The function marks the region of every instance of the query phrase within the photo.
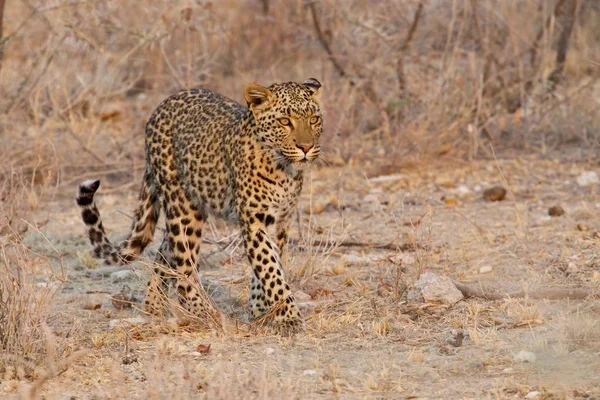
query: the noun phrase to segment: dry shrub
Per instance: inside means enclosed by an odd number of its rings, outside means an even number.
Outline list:
[[[324,82],[327,132],[322,139],[331,156],[344,160],[369,160],[401,155],[433,156],[449,153],[462,157],[489,156],[489,146],[551,150],[566,143],[584,143],[595,152],[598,142],[597,108],[589,98],[597,96],[600,47],[596,28],[600,11],[593,1],[557,0],[544,2],[491,0],[371,1],[366,0],[306,2],[225,0],[217,2],[130,1],[76,2],[50,2],[39,0],[13,3],[5,11],[4,55],[0,72],[1,107],[5,116],[0,123],[3,151],[12,150],[6,164],[53,170],[63,184],[73,185],[85,175],[123,179],[139,175],[143,164],[143,123],[161,100],[181,87],[207,87],[242,102],[243,86],[250,82],[301,80],[314,76]]]
[[[0,370],[8,380],[16,375],[18,378],[31,377],[35,369],[48,354],[48,342],[54,342],[52,347],[54,353],[61,353],[63,350],[54,338],[49,338],[50,332],[47,325],[52,316],[51,301],[59,286],[49,276],[43,276],[42,271],[53,271],[49,257],[35,254],[22,243],[22,234],[31,226],[25,221],[29,214],[37,205],[38,191],[31,190],[24,182],[20,174],[12,171],[9,179],[5,181],[0,189],[0,350]]]
[[[578,314],[566,318],[562,325],[565,342],[569,351],[582,350],[596,350],[600,349],[600,324],[596,315],[581,313],[576,313]]]

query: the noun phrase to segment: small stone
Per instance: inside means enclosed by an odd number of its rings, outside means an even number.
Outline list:
[[[450,278],[429,272],[424,272],[415,284],[415,286],[421,293],[425,301],[452,305],[464,298],[463,294],[458,290]]]
[[[550,207],[548,211],[548,215],[552,217],[556,217],[561,216],[565,214],[565,210],[559,205],[555,205],[555,206]]]
[[[310,369],[308,370],[304,370],[303,373],[304,376],[316,376],[318,371]]]
[[[128,297],[121,293],[118,293],[111,297],[111,302],[113,306],[116,309],[124,309],[131,308],[132,306],[132,298]]]
[[[587,224],[583,223],[578,223],[576,226],[577,230],[580,231],[585,232],[590,230],[589,226]]]
[[[102,304],[101,303],[93,302],[87,302],[89,303],[85,303],[82,308],[85,310],[97,310],[101,308],[102,306]]]
[[[136,301],[135,297],[133,295],[133,291],[128,285],[124,285],[120,292],[111,297],[111,302],[113,306],[117,309],[122,309],[131,308],[132,304]]]
[[[461,197],[466,195],[470,193],[470,190],[467,185],[463,184],[460,184],[456,189],[456,193]]]
[[[124,281],[129,280],[134,277],[135,277],[135,273],[132,270],[128,269],[124,269],[126,270],[117,271],[110,274],[110,279],[114,282],[120,282]]]
[[[482,274],[491,273],[493,271],[493,267],[489,265],[484,265],[479,268],[479,273]]]
[[[313,298],[310,295],[300,290],[297,290],[293,295],[296,301],[300,302],[304,302],[309,301]]]
[[[514,370],[515,369],[508,367],[510,368],[505,368],[501,371],[505,374],[508,374],[513,372]]]
[[[268,347],[263,350],[263,351],[266,355],[270,355],[274,353],[275,351],[275,349]]]
[[[496,201],[501,201],[505,199],[507,193],[506,189],[500,186],[497,186],[487,189],[483,192],[483,198],[484,200],[489,202]]]
[[[109,327],[112,329],[119,327],[123,327],[128,328],[132,326],[139,325],[146,323],[148,321],[144,318],[140,317],[134,317],[132,318],[118,319],[114,319],[109,321]]]
[[[514,356],[514,360],[517,361],[524,362],[533,363],[536,361],[536,357],[535,353],[529,351],[521,350]]]
[[[454,347],[461,347],[463,343],[463,341],[465,337],[466,336],[464,331],[460,329],[452,329],[450,333],[450,337],[448,338],[447,343]]]
[[[540,392],[538,391],[530,391],[525,397],[525,399],[533,399],[537,398],[540,394]]]
[[[579,186],[584,187],[585,187],[600,183],[600,179],[595,171],[584,171],[586,172],[582,172],[576,180]]]

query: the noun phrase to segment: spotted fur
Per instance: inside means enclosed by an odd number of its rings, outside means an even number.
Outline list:
[[[161,210],[166,214],[166,235],[155,260],[178,270],[175,286],[185,307],[191,312],[198,313],[207,308],[199,296],[195,273],[203,226],[209,213],[240,225],[247,255],[253,270],[250,295],[250,311],[256,318],[274,309],[274,323],[289,330],[296,330],[302,327],[302,319],[282,270],[280,253],[286,244],[291,216],[296,207],[302,187],[302,170],[320,156],[319,138],[323,129],[319,99],[322,88],[317,80],[311,78],[301,84],[293,82],[274,84],[267,88],[256,84],[249,84],[245,89],[246,107],[212,91],[195,89],[181,91],[165,100],[152,115],[146,125],[146,169],[129,239],[116,246],[108,240],[94,199],[100,181],[86,181],[80,185],[77,198],[95,255],[109,263],[126,263],[136,258],[151,241]],[[157,270],[150,281],[145,301],[148,311],[156,313],[161,311],[164,300],[163,295],[168,280],[163,272]],[[276,229],[274,239],[267,230],[271,225]]]

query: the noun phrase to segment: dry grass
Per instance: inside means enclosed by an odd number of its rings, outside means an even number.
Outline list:
[[[73,186],[87,172],[120,179],[137,177],[143,164],[141,141],[144,121],[162,99],[181,87],[205,86],[239,100],[245,83],[297,80],[316,75],[325,85],[328,134],[322,139],[330,145],[329,157],[336,162],[413,154],[426,155],[489,156],[489,142],[498,148],[514,145],[548,151],[567,143],[581,143],[587,148],[598,148],[596,107],[586,99],[597,95],[598,62],[600,55],[596,26],[600,13],[590,2],[579,2],[560,80],[550,80],[557,67],[557,47],[570,12],[567,4],[554,9],[560,1],[543,2],[493,1],[426,1],[417,19],[414,13],[420,1],[413,0],[372,2],[327,0],[308,7],[302,2],[269,1],[268,14],[259,3],[230,0],[213,3],[127,2],[52,2],[30,1],[13,4],[6,8],[0,85],[5,118],[1,124],[6,165],[14,165],[33,175],[50,173],[60,184]],[[316,7],[320,31],[316,31],[310,9]],[[343,68],[344,76],[333,66],[332,59]],[[323,49],[325,41],[332,55]]]

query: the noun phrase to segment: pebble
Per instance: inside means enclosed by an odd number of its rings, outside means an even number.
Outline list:
[[[533,363],[536,361],[536,357],[535,353],[529,351],[521,350],[514,356],[514,360],[516,361]]]
[[[491,273],[493,271],[493,267],[489,265],[484,265],[479,268],[479,273],[482,274]]]
[[[316,370],[308,369],[309,370],[304,370],[303,373],[304,376],[315,376],[317,375],[317,371]]]
[[[561,216],[565,214],[565,211],[562,206],[558,205],[556,205],[551,207],[550,207],[548,211],[548,215],[552,217],[556,217]]]
[[[595,171],[587,171],[583,172],[578,176],[576,180],[579,186],[584,187],[589,186],[600,183],[600,179]]]
[[[274,353],[275,351],[275,349],[268,347],[263,350],[263,351],[266,355],[270,355]]]
[[[293,295],[296,301],[300,302],[304,302],[309,301],[313,298],[310,295],[300,290],[297,290]]]
[[[124,269],[124,270],[117,271],[110,274],[110,279],[114,282],[120,282],[132,279],[135,275],[135,274],[132,270],[128,269]]]
[[[470,189],[466,185],[462,184],[456,188],[456,193],[460,196],[462,196],[466,195],[470,193]]]
[[[487,189],[483,192],[483,199],[486,201],[490,202],[497,201],[501,201],[505,199],[507,193],[506,189],[500,186],[497,186]]]
[[[540,394],[540,392],[538,391],[530,391],[525,397],[525,399],[533,399],[537,398]]]

